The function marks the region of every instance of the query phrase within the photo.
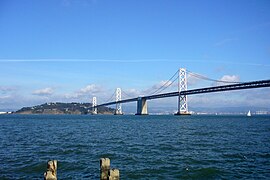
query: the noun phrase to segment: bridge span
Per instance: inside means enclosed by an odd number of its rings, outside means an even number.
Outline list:
[[[237,90],[250,89],[259,88],[270,87],[270,80],[259,80],[261,81],[256,81],[241,83],[226,85],[217,86],[202,88],[200,88],[188,90],[181,90],[181,88],[177,91],[167,93],[163,93],[151,95],[143,96],[132,98],[122,100],[120,99],[118,94],[118,98],[116,98],[116,101],[113,101],[101,104],[93,104],[93,111],[96,112],[96,108],[103,106],[107,106],[116,104],[119,108],[119,104],[138,101],[137,102],[137,115],[144,115],[148,114],[147,105],[147,100],[148,100],[171,97],[178,96],[179,98],[178,109],[178,113],[176,114],[188,114],[187,107],[186,96],[188,95],[199,94],[216,92],[229,91]],[[184,82],[183,84],[182,80],[179,80],[179,86],[183,85],[184,83],[185,89],[186,89],[186,82]],[[118,111],[114,114],[121,114],[123,113]],[[184,76],[185,81],[186,81],[186,75],[184,75],[185,77]]]

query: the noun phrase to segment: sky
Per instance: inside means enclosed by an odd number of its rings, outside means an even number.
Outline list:
[[[185,68],[189,71],[200,74],[212,79],[244,82],[256,80],[270,79],[270,0],[206,0],[202,1],[160,0],[59,0],[0,0],[0,110],[14,110],[27,106],[31,106],[49,102],[90,102],[95,95],[99,104],[109,99],[118,87],[131,97],[135,97],[146,94],[158,88],[180,68]],[[204,95],[194,95],[188,98],[190,107],[215,107],[229,107],[240,106],[261,107],[270,107],[270,88],[233,92],[216,93]],[[177,97],[159,100],[154,100],[149,103],[149,108],[173,110],[177,109]],[[212,86],[216,84],[188,76],[188,89]],[[165,91],[177,91],[177,83],[175,83]],[[125,104],[126,108],[137,104]],[[123,94],[123,99],[128,97]]]

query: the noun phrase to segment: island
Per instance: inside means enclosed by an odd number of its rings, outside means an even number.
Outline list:
[[[92,112],[92,104],[90,103],[75,103],[77,102],[67,103],[56,102],[54,103],[47,103],[31,107],[24,107],[13,113],[20,114],[91,114]],[[113,114],[115,111],[115,109],[106,107],[98,107],[97,109],[99,114]]]

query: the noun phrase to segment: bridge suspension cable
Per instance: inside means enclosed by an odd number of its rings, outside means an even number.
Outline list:
[[[209,78],[200,74],[194,73],[190,71],[186,70],[188,74],[189,74],[194,77],[201,79],[215,82],[226,83],[242,83],[244,82],[229,81],[221,80],[217,80]]]
[[[179,77],[178,76],[176,77],[175,78],[172,82],[171,80],[170,83],[165,86],[161,86],[164,88],[160,89],[160,91],[158,91],[151,95],[162,93],[160,92],[162,92],[172,85],[176,80],[178,80]]]
[[[131,96],[123,90],[122,91],[123,96],[124,95],[128,98],[134,98]]]
[[[115,96],[116,92],[114,90],[114,92],[108,100],[104,102],[109,102],[113,100]]]
[[[178,78],[178,76],[179,70],[177,70],[172,77],[168,80],[160,87],[153,92],[149,94],[153,95],[159,93],[163,91],[173,84]]]

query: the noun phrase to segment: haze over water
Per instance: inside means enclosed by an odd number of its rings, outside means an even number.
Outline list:
[[[56,115],[0,115],[0,179],[42,179],[46,168],[46,162],[50,159],[58,159],[58,179],[99,179],[99,158],[106,157],[111,158],[111,167],[120,169],[121,179],[233,179],[239,178],[250,179],[266,179],[270,177],[270,116],[254,116],[250,117],[242,116],[188,116],[183,117],[175,116],[124,116]]]

